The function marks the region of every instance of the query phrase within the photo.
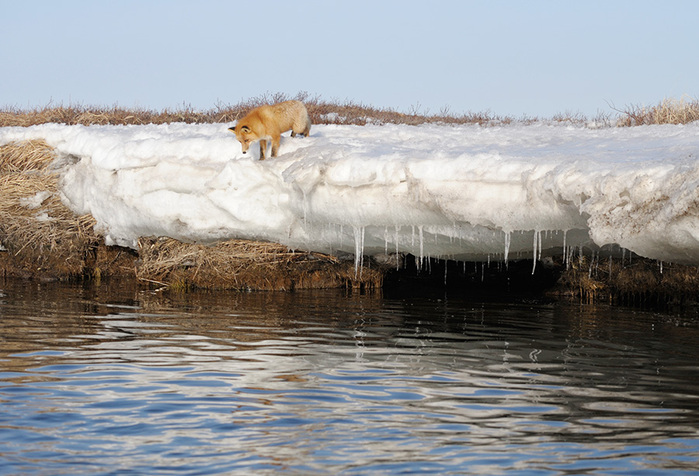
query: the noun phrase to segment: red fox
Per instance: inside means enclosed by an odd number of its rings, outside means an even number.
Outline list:
[[[271,140],[272,144],[271,156],[276,157],[279,149],[281,134],[291,129],[291,136],[295,137],[298,133],[307,137],[310,132],[311,123],[308,113],[304,104],[296,100],[291,100],[274,105],[264,105],[254,109],[229,129],[234,132],[241,144],[243,154],[247,153],[251,143],[260,140],[260,160],[264,160],[266,156],[267,142]]]

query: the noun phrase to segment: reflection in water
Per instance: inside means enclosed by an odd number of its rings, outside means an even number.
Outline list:
[[[590,306],[486,304],[449,299],[391,299],[379,296],[347,296],[335,291],[284,293],[195,293],[172,295],[107,287],[88,288],[0,281],[0,474],[170,474],[174,472],[197,474],[277,474],[477,473],[492,474],[515,471],[543,474],[695,471],[699,443],[698,320],[692,316],[661,315]]]

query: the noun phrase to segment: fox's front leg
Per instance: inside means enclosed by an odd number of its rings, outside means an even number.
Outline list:
[[[278,152],[280,145],[280,136],[276,137],[272,137],[272,157],[277,157]]]
[[[260,149],[260,160],[264,160],[266,156],[267,143],[267,139],[262,139],[259,141]]]

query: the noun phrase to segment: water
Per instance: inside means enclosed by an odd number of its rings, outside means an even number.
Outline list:
[[[699,320],[695,317],[588,306],[480,303],[449,299],[346,295],[336,291],[284,293],[195,293],[177,296],[158,292],[0,281],[0,474],[78,475],[83,474],[570,474],[699,474]]]

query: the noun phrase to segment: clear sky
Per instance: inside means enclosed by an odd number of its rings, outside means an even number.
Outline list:
[[[551,117],[555,113],[578,112],[590,116],[631,105],[654,105],[664,98],[699,97],[699,0],[345,0],[243,0],[0,0],[0,107],[36,108],[50,104],[136,107],[156,109],[190,106],[202,110],[280,91],[293,96],[302,90],[326,100],[349,101],[406,112],[439,113],[490,112],[498,115]]]

